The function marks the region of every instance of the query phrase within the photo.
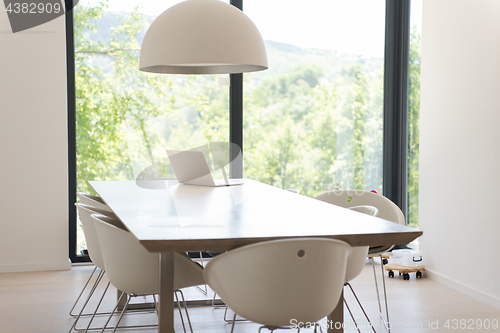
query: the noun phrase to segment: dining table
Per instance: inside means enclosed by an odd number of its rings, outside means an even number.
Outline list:
[[[375,246],[397,244],[407,244],[423,234],[420,230],[350,210],[246,178],[242,185],[213,187],[179,184],[176,180],[166,179],[129,181],[89,181],[90,185],[127,228],[149,252],[160,253],[160,279],[158,329],[158,333],[174,333],[174,253],[192,251],[227,251],[243,246],[260,242],[291,238],[315,237],[342,240],[353,246]],[[328,332],[343,332],[343,294],[336,307],[328,317]]]

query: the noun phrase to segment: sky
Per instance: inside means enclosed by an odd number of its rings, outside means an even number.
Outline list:
[[[292,44],[297,46],[332,50],[347,53],[359,54],[369,57],[382,57],[384,52],[385,6],[385,0],[243,0],[243,11],[249,16],[259,29],[264,39]],[[108,0],[109,10],[128,11],[140,3],[147,15],[158,16],[165,10],[179,2],[179,0]],[[422,0],[412,0],[412,23],[421,22],[421,14]],[[80,4],[96,4],[99,0],[80,0]]]

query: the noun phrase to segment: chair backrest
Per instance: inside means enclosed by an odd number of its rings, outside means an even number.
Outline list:
[[[226,303],[234,312],[252,321],[269,326],[281,326],[290,325],[290,320],[295,319],[304,322],[315,322],[329,314],[337,305],[344,282],[347,261],[352,249],[347,243],[337,240],[317,238],[303,238],[264,242],[242,247],[217,256],[208,263],[204,271],[205,279],[210,286]]]
[[[315,197],[315,199],[346,208],[363,205],[373,206],[377,208],[378,211],[376,216],[383,219],[400,224],[405,225],[405,218],[403,213],[400,208],[389,199],[380,194],[362,190],[337,190],[325,192]],[[393,244],[389,244],[370,248],[369,249],[369,253],[375,255],[390,250],[393,246]]]
[[[112,212],[112,211],[109,207],[100,197],[92,195],[85,193],[77,193],[78,197],[79,197],[80,203],[107,211]]]
[[[405,225],[405,218],[400,208],[389,199],[380,194],[374,193],[369,191],[357,190],[337,190],[325,192],[315,197],[315,199],[330,203],[339,206],[346,208],[364,205],[377,207],[378,211],[376,216],[380,218],[404,225]]]
[[[107,274],[109,280],[116,288],[129,293],[138,294],[153,294],[158,293],[159,289],[158,281],[159,269],[159,255],[156,253],[149,253],[130,232],[121,228],[116,226],[117,220],[103,215],[92,215],[95,225]]]
[[[96,266],[103,270],[105,270],[104,264],[98,238],[93,219],[91,217],[92,214],[101,214],[116,219],[116,216],[112,213],[108,211],[97,208],[79,203],[74,204],[76,205],[78,212],[82,225],[85,237],[88,252],[91,259]]]
[[[94,214],[92,217],[94,221],[98,236],[104,262],[109,280],[115,287],[123,291],[139,295],[154,294],[159,293],[159,253],[149,253],[132,234],[117,224],[118,220],[101,215]],[[188,255],[175,253],[174,260],[174,288],[176,289],[205,283],[203,276],[203,268],[189,259]]]

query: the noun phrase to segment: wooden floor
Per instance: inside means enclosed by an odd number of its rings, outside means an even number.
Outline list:
[[[67,314],[92,270],[93,266],[78,266],[69,271],[14,273],[0,274],[0,333],[59,333],[68,332],[74,320]],[[500,332],[500,329],[478,329],[476,324],[495,320],[500,321],[500,310],[494,308],[426,278],[424,272],[424,278],[416,280],[413,274],[408,282],[401,277],[386,280],[388,292],[390,317],[394,332],[458,332],[465,331],[484,332]],[[225,324],[223,320],[224,309],[214,309],[210,306],[197,306],[189,309],[194,332],[230,332],[230,325]],[[376,326],[382,324],[378,319],[378,308],[374,289],[372,266],[367,264],[364,271],[352,284]],[[137,314],[126,315],[123,323],[156,322],[155,313],[143,315]],[[238,323],[234,332],[257,332],[259,326],[252,323]],[[360,321],[364,317],[356,306],[350,292],[346,290],[346,298],[353,309],[356,320]],[[116,296],[116,290],[111,290],[103,304],[104,311],[112,309]],[[468,329],[460,329],[460,321],[457,329],[453,329],[453,319],[467,321]],[[203,298],[202,294],[196,289],[187,290],[188,298]],[[127,332],[155,332],[155,329],[137,329],[135,330],[121,330]],[[176,316],[176,332],[182,332],[180,318]],[[353,324],[346,311],[346,325]],[[361,325],[361,332],[371,332],[365,326]],[[351,332],[355,331],[353,326],[345,330]],[[450,328],[443,327],[448,319]],[[103,322],[101,317],[96,324]],[[377,264],[378,274],[381,267]],[[104,290],[105,282],[100,289]],[[379,333],[385,331],[378,328]]]

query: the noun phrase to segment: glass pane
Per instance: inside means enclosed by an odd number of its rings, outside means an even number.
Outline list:
[[[314,196],[326,191],[337,189],[360,189],[382,191],[383,101],[383,65],[385,26],[385,0],[328,1],[253,0],[244,2],[244,11],[254,22],[263,34],[268,54],[269,70],[244,75],[244,176],[286,189],[299,189],[303,195]]]
[[[411,0],[411,13],[410,22],[411,26],[410,33],[410,56],[409,79],[409,94],[408,117],[408,182],[407,186],[408,194],[408,210],[407,223],[411,226],[418,227],[419,216],[418,212],[419,192],[419,130],[420,108],[420,88],[421,48],[422,8],[422,0]]]
[[[229,141],[228,105],[229,75],[206,75],[200,76],[151,74],[138,71],[139,52],[145,32],[152,21],[166,9],[179,1],[97,1],[87,0],[79,3],[75,8],[76,97],[77,188],[79,192],[92,192],[87,180],[133,180],[138,178],[168,177],[175,176],[166,161],[166,149],[186,149],[204,145],[211,141]],[[78,236],[78,252],[86,247],[80,225]]]

